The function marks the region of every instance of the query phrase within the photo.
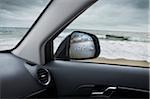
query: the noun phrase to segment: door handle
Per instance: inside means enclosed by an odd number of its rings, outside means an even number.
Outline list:
[[[95,97],[99,96],[103,96],[107,97],[111,96],[112,93],[116,90],[117,90],[117,87],[108,87],[102,91],[94,91],[90,94],[93,96],[97,96]]]

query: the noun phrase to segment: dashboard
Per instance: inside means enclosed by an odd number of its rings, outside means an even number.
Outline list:
[[[31,64],[11,54],[2,53],[1,55],[0,53],[0,67],[1,67],[0,71],[1,91],[1,95],[0,95],[2,98],[17,97],[21,97],[19,98],[25,97],[29,97],[46,90],[47,88],[46,84],[47,85],[49,85],[51,83],[51,79],[50,72],[46,69],[42,68],[42,66],[38,66],[34,64]]]

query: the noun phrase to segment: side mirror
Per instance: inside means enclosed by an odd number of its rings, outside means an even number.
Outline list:
[[[65,40],[61,43],[56,52],[55,57],[61,59],[74,59],[78,60],[85,59],[89,59],[98,57],[100,53],[100,48],[99,41],[97,37],[95,35],[84,32],[78,31],[74,31],[74,32],[70,34],[72,35],[67,36]]]

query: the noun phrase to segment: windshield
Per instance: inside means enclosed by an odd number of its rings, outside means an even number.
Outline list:
[[[0,50],[8,50],[14,48],[26,33],[38,17],[44,9],[49,2],[51,0],[0,0]]]

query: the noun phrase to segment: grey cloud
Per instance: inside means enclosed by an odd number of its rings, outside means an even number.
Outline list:
[[[140,5],[144,5],[147,0],[101,0],[101,1],[96,3],[93,7],[89,8],[86,12],[77,19],[75,23],[70,26],[70,28],[77,28],[81,27],[89,29],[89,28],[96,29],[101,29],[116,30],[120,30],[137,31],[147,31],[148,27],[148,9],[146,4],[145,6],[147,7],[143,7]]]
[[[27,27],[31,26],[36,19],[39,15],[41,12],[45,7],[50,0],[0,0],[0,26],[12,26],[13,23],[13,26],[23,26]]]
[[[85,28],[90,29],[88,28],[99,29],[109,29],[128,30],[143,31],[147,31],[148,21],[149,4],[149,0],[99,0],[99,1],[82,14],[73,24],[68,27],[73,28]],[[10,26],[14,25],[18,26],[30,26],[37,17],[39,14],[43,6],[44,8],[45,6],[49,0],[0,0],[0,27],[2,23],[5,26]]]
[[[122,6],[128,6],[133,7],[139,9],[148,9],[149,7],[149,0],[107,0],[103,1],[103,0],[101,1],[104,2],[106,4],[118,5],[119,7],[119,5]]]
[[[28,9],[31,8],[33,6],[42,6],[43,3],[42,2],[46,1],[44,0],[0,0],[0,8],[6,10],[12,11],[16,10],[20,10],[21,7],[21,9],[24,8]]]
[[[149,7],[149,0],[129,0],[131,1],[133,6],[140,9],[148,9]]]

